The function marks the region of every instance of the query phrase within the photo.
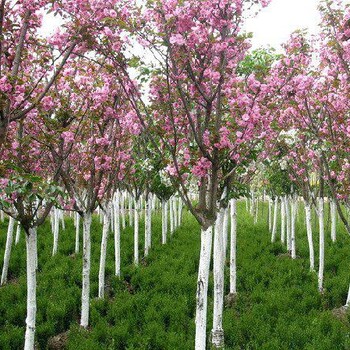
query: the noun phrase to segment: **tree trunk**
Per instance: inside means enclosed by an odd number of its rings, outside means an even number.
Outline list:
[[[337,210],[336,206],[336,202],[332,199],[330,202],[331,212],[331,236],[332,242],[335,242],[336,240],[336,210]]]
[[[125,204],[125,196],[123,191],[120,196],[120,210],[122,225],[122,226],[123,231],[126,227],[126,221]]]
[[[180,226],[182,222],[182,215],[183,207],[183,203],[181,198],[179,198],[178,213],[178,225]]]
[[[211,334],[211,339],[212,345],[214,349],[222,349],[224,345],[224,332],[222,326],[224,295],[224,231],[223,224],[225,212],[225,208],[221,208],[218,214],[215,225],[214,234],[213,263],[214,296],[213,305],[213,326]]]
[[[162,216],[162,244],[166,244],[167,240],[167,235],[166,218],[166,202],[163,198],[161,202]]]
[[[323,292],[323,288],[324,268],[324,200],[321,196],[319,199],[318,217],[319,215],[319,262],[318,283],[318,288],[320,292]]]
[[[128,208],[129,214],[128,212],[129,216],[129,226],[132,227],[133,225],[133,214],[132,201],[132,197],[130,193],[128,193]]]
[[[227,246],[228,242],[228,223],[229,211],[229,207],[228,205],[225,209],[223,219],[223,230],[224,248],[223,247],[224,255],[224,259],[226,259]]]
[[[15,240],[15,244],[16,246],[19,242],[21,233],[21,227],[20,222],[17,222],[17,226]]]
[[[87,328],[89,323],[89,314],[90,292],[90,277],[91,255],[91,212],[87,212],[83,214],[83,260],[82,283],[82,301],[81,320],[80,325],[85,328]]]
[[[58,247],[59,226],[59,222],[58,209],[54,208],[53,208],[53,245],[52,254],[53,256],[57,253]]]
[[[237,293],[236,288],[236,250],[237,228],[237,216],[236,203],[236,199],[231,199],[230,202],[231,227],[230,254],[230,294],[233,295]]]
[[[153,204],[152,197],[154,197],[150,194],[148,198],[148,209],[147,214],[148,218],[147,223],[147,241],[148,251],[151,247],[152,233],[152,202]]]
[[[311,209],[310,204],[305,201],[305,210],[306,226],[309,249],[310,267],[311,272],[312,271],[314,271],[314,251],[312,234],[312,230],[311,213]]]
[[[285,204],[283,196],[281,199],[281,243],[284,244],[285,242]]]
[[[296,202],[295,198],[292,198],[291,203],[291,245],[291,255],[292,259],[296,259],[296,237],[295,233],[296,215]]]
[[[7,283],[8,271],[10,259],[12,245],[13,243],[13,236],[14,226],[15,220],[11,217],[9,217],[8,227],[7,234],[6,244],[4,256],[4,260],[1,278],[1,285],[3,285]]]
[[[169,207],[170,223],[170,234],[172,235],[174,231],[174,224],[173,207],[173,200],[174,199],[170,198],[169,203]]]
[[[75,244],[75,253],[78,254],[79,252],[79,248],[80,224],[80,215],[77,213],[75,213],[75,215],[76,221],[75,219],[76,227]]]
[[[120,268],[121,264],[120,259],[120,236],[121,232],[120,227],[120,216],[121,198],[120,193],[118,190],[116,193],[114,204],[114,237],[115,259],[115,276],[120,276]]]
[[[287,246],[287,250],[290,255],[291,253],[291,220],[290,211],[289,200],[287,196],[285,198],[285,204],[286,222],[286,230]]]
[[[196,302],[196,319],[195,350],[206,350],[206,334],[207,312],[207,296],[209,277],[210,262],[211,258],[212,238],[212,232],[214,228],[210,227],[206,229],[201,229],[201,246],[199,266],[198,275],[197,285]]]
[[[107,247],[108,237],[110,226],[111,212],[112,208],[112,204],[110,201],[106,206],[106,207],[103,211],[104,218],[103,223],[103,228],[101,244],[100,262],[99,271],[99,284],[98,295],[99,299],[104,297],[105,282],[105,269],[106,261]]]
[[[272,230],[272,200],[273,199],[269,198],[268,203],[268,219],[269,231],[271,234]]]
[[[276,197],[274,201],[273,221],[272,232],[271,241],[273,244],[276,240],[277,227],[278,209],[278,197]]]
[[[134,203],[135,208],[134,215],[134,263],[137,267],[139,263],[139,214],[140,200],[135,198]]]
[[[27,232],[26,237],[27,273],[27,311],[26,324],[25,341],[24,350],[34,350],[35,340],[36,318],[36,272],[37,250],[37,227],[29,228],[28,234]]]
[[[348,309],[350,306],[350,284],[349,286],[348,293],[346,302],[344,306],[344,307]]]

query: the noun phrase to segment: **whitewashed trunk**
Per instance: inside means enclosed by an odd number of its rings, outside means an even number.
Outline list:
[[[65,231],[65,221],[64,212],[63,210],[59,210],[59,215],[63,231],[64,229]]]
[[[173,213],[174,215],[173,208],[173,202],[172,198],[170,198],[169,203],[169,207],[170,223],[170,234],[172,235],[174,231],[174,218]]]
[[[123,231],[126,227],[126,219],[125,202],[125,194],[123,191],[120,196],[120,211],[121,217],[122,227]]]
[[[0,211],[0,221],[3,222],[4,222],[4,213],[1,209]]]
[[[230,294],[236,294],[236,251],[237,229],[237,216],[236,203],[236,199],[231,199],[230,202],[230,214],[231,218],[230,239]]]
[[[169,201],[167,201],[165,202],[164,217],[164,224],[166,235],[167,237],[168,235],[168,208],[169,210],[168,205]]]
[[[167,240],[167,234],[166,217],[166,202],[163,198],[161,202],[162,218],[162,244],[166,244]]]
[[[251,192],[250,205],[250,214],[253,215],[254,215],[255,209],[254,210],[255,206],[255,199],[254,192]]]
[[[15,220],[11,217],[9,217],[9,221],[8,226],[6,243],[4,256],[4,260],[1,278],[1,282],[0,284],[3,285],[7,283],[8,272],[12,246],[13,242],[13,235]]]
[[[344,306],[344,307],[348,309],[350,306],[350,284],[349,286],[348,293],[346,302]]]
[[[314,271],[315,268],[314,263],[314,249],[313,245],[312,228],[311,212],[311,208],[309,203],[305,202],[305,212],[306,226],[307,234],[309,249],[310,269],[312,271]]]
[[[183,207],[183,203],[181,198],[179,198],[178,209],[178,226],[180,226],[182,222],[182,215]]]
[[[86,212],[83,216],[83,260],[82,283],[82,298],[81,319],[80,324],[82,327],[87,328],[89,323],[89,315],[90,293],[90,278],[91,256],[91,212]]]
[[[281,243],[284,244],[285,242],[285,204],[283,196],[281,199]]]
[[[221,349],[224,344],[224,332],[222,326],[223,313],[224,295],[224,231],[223,224],[225,213],[225,209],[222,207],[218,213],[215,225],[214,234],[213,263],[213,278],[214,286],[213,309],[213,327],[211,333],[211,342],[214,349]]]
[[[149,245],[149,224],[150,218],[151,204],[150,195],[148,195],[148,197],[145,202],[145,234],[144,243],[145,247],[144,250],[144,255],[147,256],[148,256],[150,246]]]
[[[173,197],[173,213],[174,225],[174,229],[177,229],[178,225],[178,221],[177,206],[177,198],[175,197]]]
[[[288,197],[285,197],[285,204],[286,222],[286,230],[287,246],[287,250],[291,255],[291,219],[290,210],[289,201]]]
[[[120,236],[121,232],[120,223],[120,208],[121,204],[120,200],[121,200],[120,192],[118,191],[117,191],[115,196],[114,205],[114,239],[115,261],[115,276],[120,276],[120,269],[121,265],[120,258]]]
[[[149,195],[148,202],[148,211],[147,215],[148,217],[147,224],[148,224],[147,231],[147,241],[148,249],[152,248],[151,247],[152,233],[152,210],[153,196],[151,195]]]
[[[15,239],[15,244],[16,246],[19,242],[21,233],[21,227],[20,222],[17,222],[16,234]]]
[[[133,225],[133,208],[132,201],[133,203],[132,197],[130,193],[128,193],[128,203],[129,225],[130,226],[132,227]]]
[[[26,264],[27,274],[27,309],[26,324],[25,341],[24,350],[34,350],[35,346],[36,313],[36,272],[37,250],[37,227],[29,228],[28,234],[27,232],[26,237],[26,250],[27,260]]]
[[[75,227],[76,231],[75,238],[75,253],[78,254],[79,252],[80,228],[80,215],[77,213],[75,213]]]
[[[318,281],[318,288],[321,293],[323,290],[324,268],[324,199],[320,197],[318,201],[319,201],[318,209],[319,227],[319,262]]]
[[[228,224],[229,210],[229,206],[227,206],[224,211],[223,224],[223,230],[224,248],[224,255],[226,259],[227,246],[228,244]]]
[[[296,236],[295,232],[296,216],[296,203],[295,198],[292,198],[291,203],[291,245],[291,255],[292,259],[295,259],[296,257]]]
[[[272,205],[273,203],[271,198],[269,198],[268,203],[268,221],[269,231],[271,234],[272,230]]]
[[[134,202],[135,209],[134,214],[134,263],[137,267],[139,263],[139,215],[140,201],[139,199],[135,199]]]
[[[335,242],[336,240],[336,202],[333,200],[330,201],[331,215],[331,236],[332,242]]]
[[[104,298],[105,282],[105,274],[106,258],[107,250],[108,236],[110,228],[111,215],[112,207],[112,202],[109,202],[106,206],[106,207],[103,211],[104,218],[103,223],[103,227],[101,243],[100,261],[99,272],[99,282],[98,297],[100,298]]]
[[[53,211],[53,216],[54,220],[53,225],[54,228],[53,233],[53,246],[52,253],[53,257],[57,252],[58,248],[59,227],[59,216],[58,209],[54,208]]]
[[[273,219],[272,234],[271,238],[271,242],[274,243],[276,240],[277,229],[278,207],[278,197],[276,197],[274,201]]]
[[[207,313],[207,297],[209,278],[209,273],[211,257],[212,240],[213,228],[209,226],[209,228],[201,230],[201,245],[199,266],[198,273],[197,285],[196,300],[196,316],[195,323],[196,327],[195,342],[195,350],[206,350],[206,335]]]

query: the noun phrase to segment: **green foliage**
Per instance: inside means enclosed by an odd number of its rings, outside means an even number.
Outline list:
[[[262,48],[253,51],[249,54],[242,60],[237,68],[237,75],[247,76],[246,77],[253,73],[257,79],[261,79],[268,74],[272,64],[281,56],[275,53],[273,48],[266,49]]]
[[[160,213],[154,216],[151,254],[137,268],[132,265],[133,255],[133,228],[127,227],[121,234],[122,274],[120,279],[114,276],[114,256],[113,237],[109,236],[106,272],[106,300],[97,300],[98,268],[102,227],[95,217],[92,224],[91,317],[89,330],[79,328],[81,281],[81,254],[74,255],[74,227],[71,218],[66,219],[66,230],[60,232],[58,255],[51,257],[52,237],[48,221],[39,231],[38,313],[36,338],[38,350],[46,349],[48,338],[69,330],[67,349],[144,350],[148,349],[171,350],[193,350],[194,336],[195,295],[200,241],[199,228],[194,219],[185,210],[183,226],[169,239],[168,245],[161,245],[161,228]],[[328,236],[326,242],[325,293],[321,296],[317,290],[317,275],[309,272],[307,243],[302,207],[297,222],[297,254],[301,257],[293,260],[283,255],[285,248],[279,243],[271,244],[267,226],[267,205],[259,205],[259,223],[254,227],[253,219],[245,210],[244,203],[238,201],[238,249],[237,253],[238,279],[238,297],[235,306],[224,308],[224,327],[227,350],[250,349],[323,349],[349,349],[349,328],[333,316],[330,310],[342,305],[345,301],[349,280],[349,243],[342,226],[338,224],[338,241],[333,245]],[[26,304],[25,243],[23,233],[18,245],[14,246],[10,264],[10,280],[8,285],[0,288],[0,349],[10,350],[23,348]],[[0,224],[0,261],[2,261],[6,237],[7,222]],[[213,286],[211,281],[209,288],[208,334],[211,327]],[[318,236],[315,215],[313,221],[314,237]],[[140,235],[140,254],[143,247],[143,235]],[[319,249],[315,238],[315,252]],[[329,212],[325,210],[327,224]],[[145,228],[141,221],[140,232]],[[228,279],[228,264],[226,275]]]

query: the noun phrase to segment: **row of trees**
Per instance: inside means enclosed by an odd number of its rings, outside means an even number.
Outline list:
[[[151,193],[156,194],[166,209],[166,201],[176,192],[201,226],[201,247],[197,286],[196,331],[195,349],[205,349],[208,281],[211,256],[214,262],[214,320],[211,343],[219,349],[224,343],[222,324],[224,285],[224,269],[228,207],[230,202],[231,222],[235,222],[235,199],[246,195],[256,179],[279,177],[278,181],[269,181],[271,197],[299,193],[305,199],[307,217],[311,205],[317,206],[320,220],[320,243],[325,239],[322,227],[324,196],[330,197],[349,232],[350,228],[343,211],[348,204],[349,139],[350,129],[348,108],[349,74],[350,11],[330,1],[323,2],[320,8],[323,16],[320,36],[308,41],[303,32],[294,33],[280,56],[263,50],[250,54],[249,37],[241,29],[246,16],[269,1],[220,0],[150,1],[142,5],[117,0],[61,1],[0,1],[0,208],[18,221],[26,232],[28,297],[26,349],[33,349],[35,325],[36,248],[37,230],[55,206],[76,212],[83,221],[82,326],[87,328],[89,315],[90,234],[91,216],[98,206],[105,217],[104,240],[113,214],[114,229],[119,227],[117,211],[119,191],[128,191],[132,196],[136,224],[141,195],[145,194],[146,222],[146,255],[151,243]],[[46,38],[40,35],[42,12],[60,17],[63,25],[53,36]],[[235,228],[233,223],[231,240],[232,286],[235,279]],[[292,256],[295,257],[295,240],[293,227],[287,235]],[[132,54],[139,45],[147,55],[145,62]],[[320,251],[319,287],[322,291],[323,257]],[[138,71],[138,80],[131,78],[131,68]],[[287,222],[293,223],[289,210],[285,210]],[[116,274],[118,270],[118,244],[116,244]],[[117,243],[121,232],[117,228],[115,238]],[[135,248],[137,243],[138,227],[135,231]],[[288,200],[284,200],[284,207],[289,207]],[[139,259],[135,249],[135,264]],[[162,241],[166,241],[165,227]],[[102,266],[104,252],[101,246]]]

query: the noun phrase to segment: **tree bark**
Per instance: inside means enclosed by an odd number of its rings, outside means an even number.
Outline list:
[[[112,204],[110,201],[103,210],[104,219],[103,224],[103,228],[101,244],[100,262],[99,271],[99,282],[98,297],[100,298],[104,298],[105,282],[105,269],[106,261],[107,247],[108,237],[110,226],[111,212],[112,208]]]
[[[331,236],[332,242],[335,242],[336,240],[336,205],[335,201],[333,199],[330,201],[331,213]]]
[[[75,253],[78,254],[79,252],[79,247],[80,229],[80,215],[77,213],[75,213],[76,234],[75,237]]]
[[[211,339],[212,345],[214,349],[222,349],[224,345],[224,332],[222,326],[224,295],[224,231],[223,224],[225,212],[225,208],[221,208],[217,216],[214,232],[213,264],[214,293],[213,310],[213,326],[211,334]]]
[[[274,201],[273,219],[272,234],[271,238],[271,242],[274,243],[276,240],[277,227],[278,207],[278,197],[276,197]]]
[[[82,284],[82,305],[81,318],[80,325],[85,328],[87,328],[89,323],[89,314],[90,292],[90,278],[91,256],[91,212],[87,212],[83,214],[83,261]]]
[[[310,269],[312,271],[314,271],[315,267],[314,266],[314,249],[313,244],[312,229],[311,212],[311,208],[309,203],[305,201],[305,210],[306,226],[307,234],[309,249]]]
[[[196,326],[195,343],[195,350],[206,350],[206,334],[207,312],[207,297],[209,277],[209,273],[211,257],[212,239],[212,233],[213,229],[211,225],[208,229],[201,229],[201,246],[199,266],[198,275],[197,285],[196,302],[196,318],[195,322]]]
[[[35,341],[36,319],[36,272],[37,250],[37,229],[38,228],[34,227],[29,229],[26,235],[27,274],[27,311],[26,324],[25,341],[24,350],[34,350]]]
[[[166,244],[167,240],[167,234],[166,217],[166,202],[163,198],[161,202],[162,216],[162,244]]]
[[[281,199],[281,243],[284,244],[285,242],[285,202],[283,196]]]
[[[13,243],[13,236],[14,226],[15,220],[11,217],[9,217],[9,221],[8,226],[6,243],[3,266],[1,278],[1,285],[3,285],[7,283],[8,272],[10,259],[11,254],[11,250]]]
[[[139,263],[139,214],[140,200],[135,198],[134,203],[135,208],[134,215],[134,263],[137,267]]]
[[[115,276],[120,276],[120,267],[121,265],[120,258],[120,214],[121,198],[120,193],[121,192],[117,191],[115,196],[114,205],[114,239],[115,261]]]
[[[231,199],[230,202],[231,227],[231,231],[230,250],[230,294],[234,295],[235,294],[237,293],[236,288],[236,251],[237,229],[237,216],[236,203],[236,199]]]
[[[318,283],[318,288],[320,292],[323,292],[324,267],[324,201],[323,197],[320,197],[319,200],[318,212],[319,222],[319,262]]]
[[[58,245],[59,227],[59,219],[58,210],[57,208],[53,208],[53,247],[52,254],[53,256],[56,255],[58,249]]]
[[[292,198],[291,201],[291,224],[291,255],[292,259],[296,259],[296,237],[295,233],[296,215],[296,202],[295,198]]]

